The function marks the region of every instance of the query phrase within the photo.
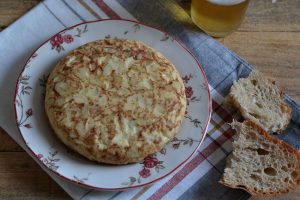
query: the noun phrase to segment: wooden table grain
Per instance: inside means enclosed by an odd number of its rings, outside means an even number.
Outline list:
[[[277,4],[272,4],[270,0],[252,0],[249,6],[245,20],[241,27],[237,31],[225,38],[217,39],[222,43],[265,74],[274,78],[285,88],[286,93],[292,97],[298,103],[300,103],[300,11],[300,0],[277,0]],[[71,199],[13,140],[0,127],[0,199],[21,199],[30,200]],[[10,24],[40,2],[40,0],[0,0],[0,31],[3,30]],[[300,193],[299,187],[295,192],[275,198],[267,198],[269,199],[299,199]],[[189,9],[189,1],[183,1],[182,5]],[[252,197],[252,200],[261,200],[266,198],[256,198]]]

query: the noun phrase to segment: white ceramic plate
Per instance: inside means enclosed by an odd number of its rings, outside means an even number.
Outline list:
[[[173,38],[166,33],[159,30],[140,23],[126,20],[103,20],[80,24],[62,31],[52,37],[40,46],[32,55],[28,60],[23,70],[20,75],[16,86],[15,105],[15,111],[17,124],[21,135],[24,141],[33,154],[50,170],[63,178],[86,187],[97,189],[117,190],[141,186],[151,183],[166,176],[176,169],[188,160],[199,146],[204,138],[211,113],[211,102],[208,84],[201,66],[189,51]],[[176,67],[183,78],[186,88],[186,94],[188,101],[188,107],[185,119],[179,132],[174,140],[168,143],[162,151],[146,158],[143,163],[139,163],[119,166],[105,165],[90,161],[78,155],[65,146],[57,139],[49,125],[44,110],[44,104],[45,86],[47,77],[58,61],[66,55],[70,51],[86,43],[96,40],[110,37],[125,38],[142,41],[157,50],[163,53]]]

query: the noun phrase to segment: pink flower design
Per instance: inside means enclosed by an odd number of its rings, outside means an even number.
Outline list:
[[[190,87],[186,87],[185,89],[185,93],[187,98],[191,98],[193,94],[193,90],[192,87],[188,86]]]
[[[141,178],[146,178],[150,176],[151,176],[151,170],[156,172],[157,173],[161,172],[159,171],[166,168],[165,167],[163,164],[164,161],[158,160],[156,156],[156,153],[145,158],[143,162],[138,164],[144,165],[143,166],[143,168],[138,172],[139,176],[137,177],[132,177],[134,176],[129,177],[129,182],[123,182],[122,185],[132,186],[135,182],[141,183]],[[162,148],[161,152],[164,156],[166,154],[166,150]]]
[[[39,159],[40,159],[44,156],[42,154],[38,154],[35,156]]]
[[[152,156],[153,155],[149,156],[145,158],[143,163],[144,165],[144,167],[148,168],[152,168],[156,166],[158,163],[158,159],[154,157]]]
[[[63,36],[63,41],[69,44],[70,43],[74,41],[73,37],[69,34]]]
[[[31,108],[26,111],[26,116],[28,117],[32,116],[33,112]]]
[[[181,78],[183,79],[185,83],[188,83],[189,79],[190,81],[190,76],[186,75],[183,77]]]
[[[52,48],[57,47],[59,47],[63,42],[63,38],[61,34],[58,34],[54,36],[50,39],[50,42],[52,46]]]
[[[146,178],[150,176],[151,174],[149,169],[145,168],[143,168],[139,173],[139,174],[142,178]]]
[[[28,128],[28,129],[32,128],[31,124],[25,124],[24,127]]]

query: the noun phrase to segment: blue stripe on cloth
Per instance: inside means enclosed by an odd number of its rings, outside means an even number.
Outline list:
[[[84,200],[85,196],[86,197],[94,191],[92,188],[91,190],[89,190],[82,195],[79,199],[80,200]]]
[[[44,6],[55,19],[66,28],[68,27],[54,14],[44,1],[43,0],[42,5],[44,5]]]
[[[274,136],[290,144],[297,149],[300,150],[300,107],[292,98],[286,95],[285,96],[285,100],[291,105],[292,109],[292,118],[291,122],[285,130],[280,134]]]
[[[120,191],[116,193],[113,195],[113,196],[108,199],[108,200],[112,200],[123,192],[124,191]]]
[[[62,0],[62,1],[67,8],[74,14],[82,21],[85,22],[86,20],[78,13],[64,0]]]
[[[229,152],[225,150],[222,146],[222,144],[221,144],[210,136],[208,133],[206,136],[208,138],[214,143],[218,146],[219,146],[219,148],[223,151],[226,156],[227,154],[228,156]]]
[[[200,154],[202,154],[200,155],[206,159],[206,160],[215,170],[221,174],[224,172],[219,169],[208,159],[207,158],[203,153],[199,151]]]
[[[300,125],[294,122],[296,121],[292,120],[290,124],[288,125],[287,129],[285,129],[282,133],[277,135],[273,135],[273,136],[278,138],[290,144],[297,149],[300,150]]]

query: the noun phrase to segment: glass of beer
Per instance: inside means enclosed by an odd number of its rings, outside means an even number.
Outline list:
[[[236,30],[242,22],[244,18],[246,10],[250,0],[192,0],[191,9],[191,16],[194,23],[205,32],[210,35],[214,37],[224,37]]]

